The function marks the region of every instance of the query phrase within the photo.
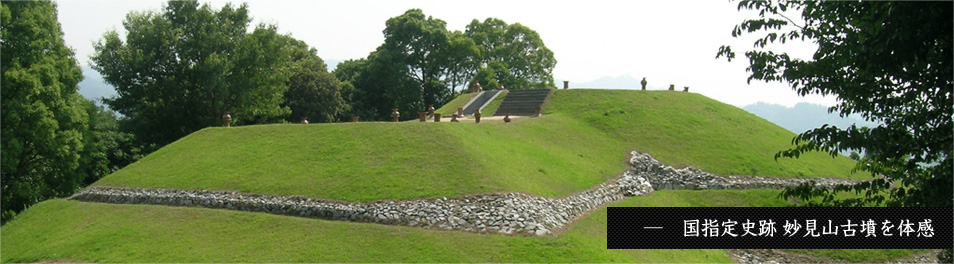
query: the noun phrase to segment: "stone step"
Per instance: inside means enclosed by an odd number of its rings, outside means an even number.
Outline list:
[[[545,102],[552,90],[546,89],[542,89],[540,90],[511,90],[505,98],[494,114],[496,116],[503,116],[508,114],[514,116],[527,116],[535,114],[537,106],[542,106]]]

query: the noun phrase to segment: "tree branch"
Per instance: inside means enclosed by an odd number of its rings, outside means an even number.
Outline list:
[[[800,29],[805,30],[804,26],[799,25],[793,21],[793,20],[781,13],[776,13],[787,20],[793,25],[799,28]]]

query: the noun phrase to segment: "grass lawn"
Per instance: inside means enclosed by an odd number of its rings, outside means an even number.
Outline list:
[[[43,202],[31,208],[3,227],[2,262],[33,262],[45,260],[88,262],[730,262],[725,250],[607,250],[605,235],[606,209],[600,210],[583,219],[565,233],[558,236],[530,237],[477,234],[382,225],[331,221],[235,211],[144,205],[127,205],[88,203],[57,199]]]
[[[341,222],[235,211],[148,205],[129,205],[90,203],[55,199],[34,206],[3,227],[0,238],[4,242],[0,256],[1,262],[32,262],[48,260],[88,262],[640,262],[644,263],[673,262],[731,262],[725,250],[666,249],[662,250],[606,250],[606,209],[597,210],[579,221],[559,236],[529,237],[479,234],[361,223]],[[626,199],[610,206],[625,207],[686,206],[788,206],[786,202],[774,198],[778,190],[659,191],[649,196]],[[813,255],[853,261],[869,262],[904,256],[920,251],[914,250],[790,250]]]

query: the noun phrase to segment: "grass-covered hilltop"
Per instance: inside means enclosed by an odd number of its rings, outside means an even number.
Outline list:
[[[94,183],[92,187],[148,188],[225,191],[255,194],[288,195],[351,202],[451,197],[476,194],[517,192],[546,197],[565,197],[620,176],[626,169],[628,151],[645,152],[674,167],[692,166],[716,174],[785,177],[815,177],[870,178],[867,174],[850,173],[854,162],[844,157],[833,158],[823,153],[774,161],[775,152],[788,148],[794,134],[740,109],[693,93],[650,91],[577,89],[555,91],[540,118],[519,118],[510,124],[497,120],[478,123],[380,122],[264,125],[208,128],[191,134]],[[727,250],[606,250],[606,208],[599,209],[549,236],[482,234],[387,225],[348,222],[215,209],[153,205],[97,203],[56,198],[33,206],[2,227],[2,262],[74,261],[81,262],[732,262]],[[627,199],[609,206],[791,206],[790,202],[778,199],[779,190],[748,190],[664,191]],[[838,261],[875,261],[908,256],[912,250],[803,251]],[[468,100],[456,100],[447,106],[454,109]]]
[[[824,154],[810,155],[797,160],[772,158],[777,151],[787,148],[794,134],[740,109],[692,93],[607,90],[568,90],[556,92],[542,117],[521,119],[514,123],[484,122],[480,124],[417,122],[388,123],[380,122],[298,125],[264,125],[226,128],[214,127],[196,132],[97,182],[93,186],[222,190],[281,195],[292,195],[350,201],[450,196],[490,192],[523,192],[546,197],[565,196],[619,176],[624,171],[627,152],[634,150],[651,154],[661,161],[675,167],[691,166],[717,174],[789,177],[868,177],[850,173],[854,161],[841,157],[834,159]]]

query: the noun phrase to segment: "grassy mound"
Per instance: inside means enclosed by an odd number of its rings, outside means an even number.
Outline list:
[[[848,177],[853,161],[843,157],[833,159],[823,154],[806,155],[797,160],[773,160],[774,152],[788,147],[794,134],[740,109],[694,94],[672,92],[561,90],[554,94],[544,117],[525,119],[509,124],[489,122],[478,124],[418,122],[387,123],[381,122],[298,125],[269,125],[205,129],[188,136],[97,182],[96,186],[222,190],[281,195],[293,195],[351,201],[452,196],[475,193],[515,191],[550,197],[564,196],[590,187],[620,175],[625,169],[625,155],[630,149],[651,153],[663,162],[679,167],[688,165],[719,174],[748,174],[785,177],[798,176],[825,176]]]
[[[621,174],[625,169],[624,150],[604,151],[616,142],[574,119],[559,118],[526,120],[518,125],[508,125],[501,123],[461,124],[445,122],[359,123],[304,125],[272,125],[206,129],[192,134],[105,178],[93,185],[100,186],[224,190],[281,195],[293,195],[351,201],[451,196],[476,193],[521,191],[544,196],[562,196],[591,187]]]
[[[1,262],[32,262],[50,260],[85,262],[639,262],[731,262],[725,250],[670,249],[666,250],[606,250],[606,209],[599,210],[582,219],[559,236],[527,237],[487,235],[360,223],[340,222],[234,211],[147,205],[127,205],[88,203],[58,199],[39,203],[3,227],[0,239],[4,240]],[[629,207],[670,206],[786,206],[783,201],[772,199],[779,192],[772,190],[722,191],[660,191],[650,196],[627,199],[614,205]],[[888,253],[875,253],[883,250],[812,250],[811,255],[857,256],[854,261],[874,261],[912,254],[912,250],[892,250]]]

